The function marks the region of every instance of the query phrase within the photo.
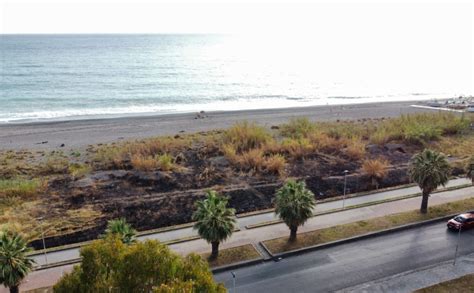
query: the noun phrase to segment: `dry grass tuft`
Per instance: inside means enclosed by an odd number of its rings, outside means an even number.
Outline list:
[[[168,154],[157,155],[153,156],[146,156],[138,154],[134,154],[136,155],[132,155],[131,160],[132,167],[137,170],[144,171],[153,171],[159,169],[163,171],[169,171],[173,169],[174,165],[174,160],[172,156]]]
[[[277,155],[272,155],[268,157],[265,161],[265,169],[268,173],[277,175],[281,176],[284,175],[286,162],[285,157],[279,154],[275,154]]]
[[[303,159],[308,156],[312,154],[315,150],[314,146],[309,139],[304,138],[296,139],[286,138],[288,139],[283,140],[281,144],[281,150],[287,154],[291,157],[297,159]]]
[[[370,177],[372,181],[372,185],[376,188],[378,188],[378,181],[385,177],[387,173],[387,169],[390,165],[388,161],[384,159],[373,159],[371,160],[365,160],[362,164],[362,169],[364,173]]]
[[[37,179],[28,180],[26,179],[7,179],[5,180],[0,180],[0,199],[7,199],[15,197],[22,199],[32,199],[36,197],[39,193],[43,192],[45,187],[45,183]]]
[[[351,159],[354,160],[358,160],[362,159],[365,155],[366,154],[365,143],[359,140],[355,139],[351,139],[348,143],[348,144],[345,150],[345,154]]]
[[[242,122],[243,123],[238,123],[233,126],[226,131],[223,136],[223,145],[232,145],[235,149],[237,153],[245,152],[252,149],[261,148],[263,145],[272,140],[272,137],[268,130],[263,127],[259,126],[254,123]]]
[[[306,138],[312,133],[316,130],[316,125],[307,118],[303,117],[304,118],[295,118],[290,120],[289,123],[281,125],[280,129],[280,133],[282,136],[291,138],[295,139],[299,139]]]

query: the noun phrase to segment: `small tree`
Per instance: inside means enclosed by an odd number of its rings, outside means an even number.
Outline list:
[[[171,251],[168,247],[155,240],[150,240],[125,245],[118,235],[109,235],[103,239],[97,240],[81,249],[82,263],[74,268],[72,272],[64,275],[54,287],[54,293],[82,292],[205,292],[216,293],[225,292],[224,286],[214,281],[208,265],[199,255],[191,254],[184,258]]]
[[[290,236],[289,241],[291,242],[296,240],[298,227],[306,222],[313,214],[313,210],[315,206],[315,201],[314,194],[306,188],[304,181],[298,182],[290,179],[284,186],[277,191],[275,202],[275,212],[286,224],[290,230]]]
[[[409,172],[411,179],[416,182],[422,191],[422,201],[420,211],[422,213],[427,213],[428,207],[428,200],[431,192],[437,189],[439,185],[445,186],[448,181],[449,181],[450,167],[448,162],[444,155],[426,148],[424,151],[413,156]]]
[[[193,229],[197,229],[200,236],[212,245],[212,252],[210,258],[214,260],[218,255],[219,243],[227,239],[232,235],[235,225],[235,210],[227,207],[228,200],[226,198],[219,196],[215,191],[209,190],[207,193],[207,198],[196,203],[197,209],[193,215],[193,218],[196,222]]]
[[[132,228],[132,226],[126,222],[126,220],[122,218],[123,219],[117,219],[108,221],[107,227],[104,234],[108,235],[115,234],[119,235],[121,239],[124,244],[130,244],[135,242],[136,240],[136,230]]]
[[[4,231],[0,233],[0,283],[9,288],[11,293],[15,293],[19,292],[19,286],[22,280],[26,277],[33,267],[34,261],[26,255],[31,249],[27,247],[27,243],[19,234],[15,232]]]
[[[470,178],[472,183],[474,186],[474,155],[473,155],[468,162],[466,168],[466,176],[469,180]]]
[[[362,171],[369,176],[371,180],[372,186],[378,189],[379,185],[379,181],[385,177],[387,173],[387,169],[389,165],[388,161],[381,159],[376,159],[372,160],[365,160],[362,165]]]

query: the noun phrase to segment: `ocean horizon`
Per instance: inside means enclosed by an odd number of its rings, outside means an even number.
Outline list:
[[[96,34],[60,35],[1,35],[0,123],[87,119],[209,111],[243,110],[400,101],[443,99],[472,94],[469,88],[453,79],[442,82],[432,82],[430,68],[426,68],[426,76],[422,75],[424,68],[416,68],[416,76],[411,68],[404,68],[391,62],[391,56],[381,65],[379,59],[372,60],[368,51],[366,59],[358,60],[342,52],[329,56],[323,44],[319,44],[310,37],[278,37],[201,34]]]

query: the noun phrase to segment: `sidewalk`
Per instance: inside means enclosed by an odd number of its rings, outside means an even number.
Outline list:
[[[337,292],[341,293],[344,292],[385,292],[408,293],[443,282],[458,278],[470,274],[474,274],[474,254],[459,257],[457,260],[456,266],[453,266],[453,261],[451,260],[432,266],[416,270],[406,272],[386,278],[377,280],[345,289]]]

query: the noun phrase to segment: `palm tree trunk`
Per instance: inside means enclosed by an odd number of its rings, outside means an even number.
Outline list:
[[[217,241],[215,242],[211,242],[212,250],[210,258],[212,259],[216,259],[218,257],[219,249],[219,242]]]
[[[8,289],[10,289],[10,293],[19,293],[19,288],[16,284],[16,286],[13,286]]]
[[[421,213],[426,214],[428,210],[428,201],[430,193],[428,190],[423,190],[422,195],[422,199],[420,211]]]
[[[296,240],[297,236],[297,232],[298,226],[293,226],[291,227],[290,228],[290,236],[289,241],[292,242]]]

